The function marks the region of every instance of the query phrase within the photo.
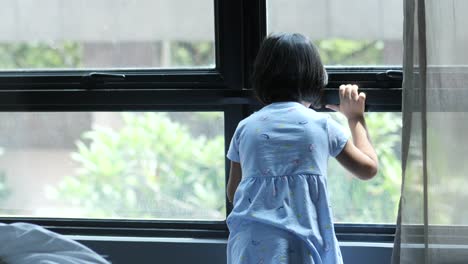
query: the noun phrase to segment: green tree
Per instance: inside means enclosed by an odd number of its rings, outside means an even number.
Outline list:
[[[370,113],[366,115],[366,121],[371,138],[379,159],[379,172],[371,181],[362,181],[354,177],[343,169],[335,160],[331,160],[329,167],[328,178],[331,201],[334,207],[335,221],[340,222],[375,223],[394,223],[396,219],[396,215],[401,185],[400,140],[401,134],[401,115],[398,113]],[[333,116],[347,128],[347,123],[342,115],[334,114]]]
[[[49,68],[75,68],[81,65],[82,53],[82,46],[76,42],[65,41],[67,42],[50,44],[44,43],[12,43],[10,44],[6,43],[0,44],[0,69],[26,69]]]
[[[206,66],[214,66],[213,64],[215,60],[215,47],[213,42],[209,42],[205,41],[201,42],[184,42],[178,41],[176,42],[172,42],[172,60],[173,64],[179,66],[183,67]]]
[[[108,128],[97,127],[91,131],[84,133],[82,140],[77,142],[77,152],[72,153],[72,158],[80,164],[80,168],[75,174],[64,178],[57,188],[52,189],[52,197],[84,210],[80,213],[85,217],[126,218],[155,218],[190,219],[194,218],[207,219],[222,219],[225,213],[224,198],[224,138],[220,136],[209,138],[202,136],[193,137],[186,126],[173,121],[164,113],[127,114],[123,114],[124,126],[119,132]]]
[[[318,48],[323,62],[326,65],[371,65],[382,64],[383,60],[383,54],[384,42],[379,40],[372,41],[370,40],[354,40],[333,38],[331,39],[319,40],[314,42]]]

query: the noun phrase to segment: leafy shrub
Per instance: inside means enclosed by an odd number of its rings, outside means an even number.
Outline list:
[[[218,136],[209,139],[203,136],[193,137],[186,126],[173,121],[164,113],[127,114],[123,114],[124,126],[119,132],[108,128],[97,127],[83,135],[82,140],[77,142],[77,151],[72,154],[72,158],[80,164],[75,176],[67,176],[53,192],[55,198],[62,200],[81,210],[80,214],[88,217],[145,218],[198,218],[221,219],[225,216],[224,157],[224,137]]]

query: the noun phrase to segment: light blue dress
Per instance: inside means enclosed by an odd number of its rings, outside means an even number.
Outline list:
[[[234,196],[233,209],[227,219],[227,224],[230,232],[227,249],[228,264],[245,263],[249,264],[292,263],[296,264],[309,263],[342,263],[340,249],[334,232],[332,216],[327,190],[327,163],[330,156],[334,157],[339,154],[346,144],[348,137],[337,122],[330,118],[329,114],[319,113],[296,102],[277,102],[266,106],[240,122],[233,137],[227,155],[230,160],[241,164],[243,177]]]

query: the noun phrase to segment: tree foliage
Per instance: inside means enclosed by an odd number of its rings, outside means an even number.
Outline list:
[[[319,40],[314,42],[319,50],[322,61],[326,65],[371,65],[382,64],[383,58],[383,51],[384,45],[383,41],[377,40],[373,41],[369,40],[362,40],[360,41],[344,39],[328,39],[324,40]]]
[[[26,69],[49,68],[75,68],[81,65],[82,53],[82,45],[75,42],[64,42],[62,43],[22,43],[0,44],[0,69]]]
[[[164,113],[153,113],[135,114],[123,113],[124,127],[118,131],[102,127],[97,127],[83,134],[82,139],[77,142],[77,151],[72,153],[72,158],[79,163],[80,168],[75,175],[66,176],[52,193],[54,197],[83,210],[80,214],[87,217],[142,218],[194,218],[221,219],[225,213],[224,200],[224,138],[220,136],[209,138],[202,136],[192,137],[187,126],[173,121]]]
[[[400,195],[401,181],[401,168],[400,155],[401,115],[398,113],[369,113],[366,117],[366,121],[371,139],[378,155],[379,163],[379,172],[371,181],[362,181],[354,177],[340,166],[336,160],[331,160],[328,173],[329,189],[331,197],[331,202],[334,208],[335,220],[339,222],[374,223],[394,223],[396,219],[397,208]],[[334,115],[335,118],[342,123],[344,127],[347,127],[343,116],[339,115]]]
[[[215,56],[215,48],[214,43],[210,42],[173,42],[172,45],[172,64],[182,67],[187,67],[214,66]]]

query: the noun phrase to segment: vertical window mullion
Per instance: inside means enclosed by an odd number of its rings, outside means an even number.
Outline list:
[[[241,1],[215,0],[216,17],[215,22],[217,24],[216,31],[216,38],[218,54],[217,55],[217,68],[223,79],[226,87],[233,89],[242,89],[242,65],[243,61],[242,56],[242,14]]]
[[[244,61],[243,70],[244,78],[243,83],[245,88],[251,88],[250,80],[253,67],[253,63],[261,43],[266,35],[267,15],[266,4],[266,0],[261,0],[255,1],[243,0],[243,17],[244,21],[243,34],[244,39],[243,43],[244,47]]]

